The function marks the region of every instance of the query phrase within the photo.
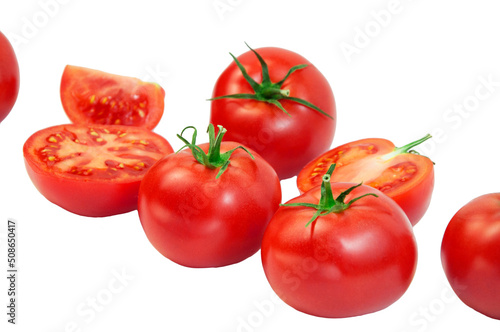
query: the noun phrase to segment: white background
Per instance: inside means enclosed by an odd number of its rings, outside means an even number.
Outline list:
[[[455,212],[474,197],[499,190],[498,165],[500,83],[500,22],[495,1],[368,0],[358,1],[274,1],[257,0],[153,1],[42,0],[2,1],[0,7],[0,29],[15,45],[21,72],[21,88],[15,109],[0,125],[0,214],[1,268],[6,271],[6,218],[17,219],[19,240],[18,325],[6,324],[7,279],[0,281],[1,331],[78,331],[373,331],[396,332],[459,330],[499,331],[500,323],[467,308],[451,291],[440,264],[440,244],[446,225]],[[365,137],[385,137],[400,146],[431,133],[437,138],[419,149],[435,161],[436,184],[430,210],[415,228],[419,249],[419,263],[413,283],[402,298],[384,311],[350,319],[322,319],[297,312],[276,298],[266,280],[257,254],[242,263],[218,269],[189,269],[174,264],[155,251],[144,234],[136,212],[100,219],[76,216],[45,200],[30,182],[23,165],[22,146],[25,140],[38,129],[69,122],[59,100],[60,77],[67,63],[158,82],[166,91],[166,112],[155,131],[168,139],[176,150],[182,145],[174,136],[187,125],[196,125],[202,132],[208,123],[211,92],[216,79],[231,61],[228,51],[236,55],[247,51],[244,41],[253,47],[276,46],[296,51],[316,65],[328,79],[336,96],[338,119],[334,146]],[[284,200],[297,196],[295,178],[282,182]],[[98,310],[88,306],[92,298],[98,298]],[[349,47],[357,49],[349,57],[341,49]],[[465,109],[460,115],[453,109]],[[367,28],[369,36],[361,36]]]

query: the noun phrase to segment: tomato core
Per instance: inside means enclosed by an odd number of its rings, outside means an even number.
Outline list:
[[[355,162],[378,152],[378,147],[372,144],[361,144],[356,146],[348,147],[338,151],[332,155],[327,155],[319,160],[316,165],[313,171],[310,175],[311,183],[317,185],[321,184],[323,175],[326,173],[331,164],[335,163],[337,167],[341,167]]]

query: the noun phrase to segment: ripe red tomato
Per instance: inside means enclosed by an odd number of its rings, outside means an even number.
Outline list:
[[[316,67],[299,54],[281,48],[267,47],[254,50],[249,51],[234,59],[246,70],[244,75],[236,62],[231,63],[218,78],[213,91],[210,122],[223,125],[229,131],[224,139],[240,142],[257,152],[272,165],[281,179],[295,176],[305,164],[329,148],[334,137],[336,122],[336,111],[334,97],[329,83]],[[289,71],[294,65],[296,70],[288,76]],[[304,101],[309,102],[308,106],[304,105]],[[220,98],[225,95],[232,98]],[[257,57],[261,55],[262,61]]]
[[[162,255],[179,264],[190,267],[218,267],[236,263],[252,255],[259,250],[264,230],[281,201],[281,191],[279,179],[270,165],[252,150],[253,158],[240,148],[231,153],[229,164],[220,163],[218,166],[202,164],[203,157],[195,157],[190,149],[185,149],[175,154],[164,157],[148,171],[140,185],[138,209],[140,219],[145,232],[150,242]],[[195,148],[206,153],[210,150],[210,161],[217,161],[219,152],[227,157],[227,153],[238,147],[240,143],[230,142],[222,142],[214,145],[212,138],[210,144],[202,144]],[[220,171],[228,167],[221,175]]]
[[[106,126],[60,125],[41,130],[32,135],[26,142],[23,149],[26,167],[29,175],[36,188],[50,201],[69,211],[83,216],[100,217],[128,212],[137,208],[137,199],[140,182],[148,169],[158,160],[165,155],[173,152],[169,143],[162,137],[145,129],[122,126]]]
[[[321,184],[321,179],[331,163],[337,163],[337,169],[332,176],[332,182],[350,182],[357,183],[362,182],[381,191],[394,200],[404,210],[413,226],[423,217],[430,203],[434,185],[434,170],[433,163],[429,158],[413,153],[409,149],[432,137],[428,135],[423,138],[397,149],[389,140],[372,138],[359,140],[345,144],[328,151],[307,164],[299,174],[297,178],[297,186],[302,193]]]
[[[103,124],[135,126],[153,129],[159,122],[163,114],[165,92],[158,84],[144,82],[136,78],[116,75],[86,68],[67,65],[63,73],[60,90],[62,105],[71,122],[78,124]]]
[[[6,37],[0,32],[0,124],[10,112],[16,101],[19,89],[19,69],[17,59],[14,50]]]
[[[417,248],[411,224],[401,208],[392,200],[374,188],[363,185],[354,186],[348,183],[330,183],[326,176],[324,185],[315,188],[281,206],[270,222],[265,232],[261,251],[263,267],[267,278],[276,294],[285,302],[297,310],[316,316],[335,318],[356,316],[374,312],[385,308],[401,297],[410,285],[416,269],[417,257]],[[324,206],[318,210],[318,205]]]
[[[491,318],[500,319],[500,193],[491,193],[476,198],[465,205],[455,214],[449,223],[444,234],[441,250],[441,258],[444,270],[450,284],[457,295],[466,305]]]

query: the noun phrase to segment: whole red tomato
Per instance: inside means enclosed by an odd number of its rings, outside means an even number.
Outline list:
[[[233,57],[235,61],[229,65],[219,77],[214,87],[212,100],[210,122],[224,126],[229,131],[224,139],[241,143],[257,152],[272,165],[281,179],[295,176],[305,164],[329,148],[334,137],[336,122],[336,111],[334,97],[329,83],[317,68],[299,54],[281,48],[267,47],[248,51],[237,58]]]
[[[4,120],[13,107],[16,101],[19,89],[19,69],[17,59],[13,49],[7,38],[0,32],[0,123]]]
[[[434,166],[432,161],[427,157],[414,153],[412,148],[432,137],[428,135],[418,140],[401,147],[397,147],[390,141],[385,139],[373,138],[364,139],[344,144],[326,152],[308,163],[300,172],[297,178],[297,184],[300,191],[305,192],[321,184],[322,178],[331,163],[336,163],[337,167],[332,176],[332,182],[352,182],[357,183],[362,182],[381,191],[394,200],[406,213],[412,225],[416,225],[426,212],[431,200],[434,184]]]
[[[162,137],[146,129],[124,126],[91,126],[70,124],[51,127],[36,132],[26,141],[23,148],[25,163],[29,176],[36,187],[48,200],[71,212],[81,215],[93,217],[102,217],[131,211],[137,209],[137,199],[140,182],[148,169],[158,160],[165,155],[173,152],[169,143]]]
[[[411,224],[401,208],[391,199],[372,187],[342,183],[329,183],[332,167],[324,177],[323,184],[288,202],[277,211],[266,229],[262,244],[262,262],[267,279],[278,296],[286,303],[298,310],[316,316],[337,318],[361,315],[381,310],[399,299],[410,285],[416,269],[417,257],[417,248]]]
[[[196,129],[191,143],[185,141],[190,148],[163,158],[148,171],[141,184],[139,192],[138,212],[144,230],[150,242],[163,255],[176,263],[190,267],[218,267],[236,263],[252,255],[259,250],[265,228],[281,202],[281,191],[279,179],[270,165],[256,153],[248,150],[235,142],[221,142],[226,129],[220,129],[216,139],[213,127],[210,128],[210,143],[195,146]]]
[[[441,258],[444,270],[450,284],[457,295],[466,305],[491,318],[500,319],[500,193],[491,193],[476,198],[465,205],[455,214],[449,223],[444,234],[441,250]]]

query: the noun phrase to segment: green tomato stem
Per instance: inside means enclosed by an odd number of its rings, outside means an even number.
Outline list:
[[[245,43],[250,50],[255,54],[261,66],[262,78],[262,82],[260,83],[256,82],[248,73],[245,68],[233,54],[230,54],[247,82],[253,90],[255,94],[240,93],[231,95],[219,96],[209,99],[211,101],[221,99],[235,98],[236,99],[251,99],[269,103],[274,105],[290,117],[290,115],[283,107],[279,101],[281,99],[286,99],[298,103],[322,114],[333,120],[333,117],[308,101],[295,97],[290,97],[290,91],[285,89],[281,89],[282,86],[291,74],[308,66],[305,64],[297,65],[289,69],[289,70],[283,79],[278,82],[274,83],[270,80],[268,65],[262,57],[253,49],[249,45]]]
[[[400,154],[411,153],[418,154],[416,151],[412,150],[410,152],[410,149],[421,144],[422,143],[426,141],[432,137],[429,133],[427,135],[420,139],[405,145],[401,147],[397,147],[391,152],[381,157],[382,160],[385,161],[389,160]]]
[[[191,126],[184,128],[180,135],[176,135],[186,144],[181,149],[188,147],[192,152],[194,158],[201,164],[210,169],[215,169],[219,168],[219,172],[216,176],[216,180],[226,171],[229,165],[232,153],[238,149],[241,149],[248,153],[253,160],[254,156],[243,146],[238,146],[221,154],[221,146],[223,137],[227,130],[219,125],[218,127],[219,131],[216,137],[213,124],[209,124],[207,131],[209,135],[209,149],[207,154],[198,146],[196,144],[197,131],[195,127]],[[186,129],[194,129],[191,142],[187,141],[182,135]]]
[[[335,168],[336,164],[332,164],[329,168],[327,172],[323,177],[323,181],[321,187],[321,196],[318,204],[306,203],[293,203],[281,204],[281,206],[298,206],[312,208],[317,210],[305,226],[307,227],[319,217],[332,213],[341,213],[349,208],[355,202],[363,197],[370,196],[379,197],[373,193],[368,193],[352,199],[346,203],[344,202],[347,195],[351,193],[355,189],[362,185],[362,183],[355,185],[340,193],[338,197],[334,198],[330,182],[332,174]]]
[[[272,86],[271,87],[263,88],[259,91],[259,94],[265,99],[279,99],[283,97],[288,97],[290,94],[290,90],[277,88]]]

